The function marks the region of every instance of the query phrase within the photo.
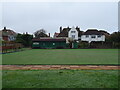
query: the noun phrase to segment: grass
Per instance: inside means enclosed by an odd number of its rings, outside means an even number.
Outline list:
[[[10,71],[7,70],[3,71],[3,76],[2,80],[3,86],[1,87],[6,88],[118,88],[118,71],[116,70],[83,70],[42,70],[24,71]]]
[[[33,50],[28,50],[19,52],[4,54],[2,56],[2,64],[118,64],[118,49],[31,49]]]

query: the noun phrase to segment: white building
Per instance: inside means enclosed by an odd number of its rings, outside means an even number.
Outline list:
[[[76,27],[77,28],[73,27],[71,28],[67,27],[69,28],[63,28],[63,30],[61,26],[60,28],[60,32],[57,37],[57,38],[60,37],[64,38],[62,37],[66,38],[70,38],[77,41],[86,41],[90,43],[90,42],[95,41],[105,41],[105,36],[109,34],[108,33],[104,31],[99,31],[96,29],[89,29],[85,32],[81,31],[80,28]]]
[[[74,40],[78,40],[78,32],[75,27],[73,27],[69,30],[68,34],[68,38],[73,38]]]
[[[81,41],[88,41],[89,43],[93,41],[105,41],[105,35],[97,30],[87,30],[81,37]]]

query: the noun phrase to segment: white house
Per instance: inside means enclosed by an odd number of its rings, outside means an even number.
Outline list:
[[[69,30],[68,35],[69,38],[73,38],[74,40],[78,40],[78,32],[74,26]]]
[[[97,30],[95,29],[90,29],[86,31],[81,37],[81,41],[88,41],[89,43],[93,41],[105,41],[105,35]]]
[[[106,33],[108,32],[102,31],[101,30],[99,31],[96,29],[89,29],[85,32],[81,31],[79,27],[74,28],[76,27],[69,28],[69,27],[61,29],[63,28],[61,26],[60,28],[60,32],[57,36],[57,38],[60,37],[64,38],[62,37],[67,38],[72,38],[73,40],[80,41],[86,41],[90,43],[90,42],[95,41],[105,41],[105,36],[110,34]]]

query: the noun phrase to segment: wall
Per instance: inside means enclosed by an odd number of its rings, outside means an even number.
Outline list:
[[[70,31],[68,33],[68,37],[71,38],[73,34],[74,36],[75,34],[75,38],[73,39],[78,40],[78,32],[73,26]],[[75,31],[75,33],[71,33],[71,31]]]
[[[66,42],[65,41],[60,41],[60,42],[59,41],[38,41],[38,42],[33,42],[33,45],[32,45],[33,48],[66,48]],[[36,43],[35,45],[34,43]],[[38,43],[38,44],[37,44]]]
[[[88,41],[90,43],[92,41],[105,41],[105,35],[103,35],[100,37],[98,38],[97,36],[99,35],[95,35],[95,38],[91,38],[92,35],[89,35],[89,37],[86,37],[86,35],[82,35],[81,38],[82,41]]]

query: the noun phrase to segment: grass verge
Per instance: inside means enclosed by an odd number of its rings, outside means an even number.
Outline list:
[[[29,70],[31,71],[23,70],[14,70],[12,71],[8,70],[4,70],[3,73],[2,81],[3,83],[3,88],[118,88],[118,71],[116,70]]]

